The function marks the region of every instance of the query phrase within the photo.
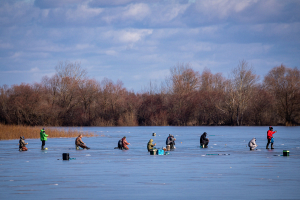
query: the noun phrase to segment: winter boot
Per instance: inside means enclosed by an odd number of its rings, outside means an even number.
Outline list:
[[[273,143],[271,143],[271,149],[275,149],[273,147]]]
[[[269,149],[269,146],[268,148],[269,144],[268,142],[266,148],[267,149]]]

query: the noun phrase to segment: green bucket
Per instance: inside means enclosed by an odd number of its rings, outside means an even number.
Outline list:
[[[289,151],[287,150],[283,150],[283,156],[289,156]]]
[[[157,155],[157,149],[152,149],[154,150],[150,150],[150,155]]]

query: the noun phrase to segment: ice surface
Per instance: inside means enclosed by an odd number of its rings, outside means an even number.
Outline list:
[[[18,152],[18,140],[0,141],[0,199],[155,199],[285,199],[300,199],[300,151],[299,147],[300,127],[276,127],[274,150],[266,150],[266,134],[268,127],[87,127],[81,129],[101,134],[105,133],[104,137],[82,138],[91,150],[75,150],[74,138],[51,138],[51,134],[46,144],[47,151],[40,151],[41,141],[37,139],[27,139],[29,152]],[[157,148],[165,147],[165,140],[169,134],[176,135],[176,150],[165,156],[151,156],[147,151],[147,143],[152,137]],[[200,148],[199,137],[205,130],[210,136],[211,134],[209,148]],[[130,150],[126,151],[115,149],[118,141],[122,136],[127,136]],[[249,151],[247,144],[254,136],[257,140],[258,147],[256,151]],[[62,153],[69,153],[74,160],[62,161]],[[290,157],[281,156],[284,149],[290,150]],[[231,154],[229,155],[206,155],[208,154]],[[157,133],[156,137],[151,136],[153,132]]]

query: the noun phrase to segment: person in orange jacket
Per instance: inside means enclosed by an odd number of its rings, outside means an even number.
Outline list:
[[[122,145],[123,149],[128,150],[129,150],[128,146],[126,146],[131,144],[126,141],[126,137],[125,135],[122,139]]]
[[[267,136],[268,142],[266,146],[266,149],[269,149],[269,147],[268,147],[271,142],[271,149],[274,149],[273,146],[274,141],[273,136],[273,134],[277,132],[278,131],[273,131],[273,127],[270,126],[268,131],[267,132]]]

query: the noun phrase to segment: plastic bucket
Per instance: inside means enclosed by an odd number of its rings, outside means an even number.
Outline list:
[[[157,150],[155,149],[151,150],[150,151],[150,155],[157,155]]]
[[[69,153],[63,153],[62,156],[63,160],[69,160]]]
[[[283,150],[283,156],[289,156],[289,151],[287,150]]]
[[[162,149],[158,149],[158,155],[164,155],[164,150]]]

